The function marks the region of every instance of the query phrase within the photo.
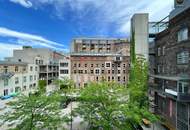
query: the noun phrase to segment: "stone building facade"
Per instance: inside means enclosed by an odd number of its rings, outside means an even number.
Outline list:
[[[151,75],[150,77],[154,78],[154,82],[150,84],[150,88],[152,93],[154,93],[154,101],[155,105],[154,109],[155,113],[162,115],[166,121],[165,124],[173,130],[190,130],[190,86],[190,45],[190,8],[189,8],[169,20],[169,24],[167,29],[160,33],[156,35],[155,44],[155,58],[156,70],[155,74]]]
[[[39,69],[37,65],[33,64],[29,64],[22,62],[14,62],[0,61],[0,97],[2,96],[6,96],[11,94],[21,92],[26,94],[31,91],[37,89],[38,81],[38,71]]]
[[[79,38],[73,40],[71,51],[71,77],[74,81],[75,82],[77,87],[81,87],[85,86],[90,82],[107,81],[120,82],[118,83],[126,84],[128,80],[129,74],[128,76],[129,71],[130,59],[130,47],[129,42],[125,39],[112,39],[86,38]]]
[[[13,57],[9,57],[5,59],[8,61],[21,62],[25,62],[31,64],[35,64],[39,66],[39,80],[46,80],[49,85],[53,80],[60,78],[59,77],[59,60],[65,57],[61,54],[57,52],[47,48],[33,48],[29,46],[23,46],[23,49],[15,50],[13,50]]]

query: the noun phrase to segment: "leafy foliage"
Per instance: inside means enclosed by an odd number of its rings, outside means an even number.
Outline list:
[[[39,87],[40,92],[46,92],[46,88],[47,82],[46,80],[39,80],[38,85],[38,89]]]
[[[44,94],[40,93],[34,93],[36,94],[31,94],[28,96],[25,95],[21,95],[13,101],[8,104],[11,109],[10,111],[9,111],[3,116],[0,118],[5,122],[13,122],[13,128],[17,130],[39,130],[45,128],[52,129],[56,129],[56,127],[57,127],[67,119],[66,117],[59,115],[61,114],[60,103],[61,97],[56,93],[51,94],[50,96],[46,96],[44,92]]]
[[[105,82],[97,83],[92,83],[87,86],[89,87],[84,88],[81,92],[80,101],[79,106],[74,112],[84,118],[84,122],[89,122],[91,129],[103,128],[105,130],[110,130],[114,129],[119,130],[134,130],[134,125],[141,124],[143,118],[147,119],[153,122],[158,119],[156,116],[149,112],[148,106],[147,89],[147,66],[145,61],[142,57],[134,60],[135,62],[131,68],[130,79],[129,83],[127,87],[116,83],[109,83]]]

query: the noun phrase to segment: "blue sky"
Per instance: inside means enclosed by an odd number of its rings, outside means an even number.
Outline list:
[[[20,49],[24,45],[30,45],[34,47],[45,47],[50,48],[55,50],[67,52],[69,48],[72,38],[79,37],[121,37],[119,38],[129,37],[130,27],[130,20],[131,16],[135,13],[149,13],[150,21],[158,21],[167,16],[173,7],[173,0],[165,0],[163,3],[163,0],[0,0],[0,59],[3,59],[3,57],[12,56],[12,49]]]

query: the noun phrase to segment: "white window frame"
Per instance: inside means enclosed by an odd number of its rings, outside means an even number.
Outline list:
[[[179,30],[177,34],[177,38],[178,42],[180,42],[188,39],[188,28],[186,27],[187,28],[183,28]]]
[[[111,62],[106,62],[105,63],[105,68],[112,68],[110,67],[112,66]],[[111,64],[110,65],[109,67],[106,66],[107,63]]]
[[[159,46],[157,52],[159,57],[160,55],[161,57],[161,48]]]
[[[188,64],[189,62],[189,52],[187,51],[183,51],[177,54],[177,64]]]

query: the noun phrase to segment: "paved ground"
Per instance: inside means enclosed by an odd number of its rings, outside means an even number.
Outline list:
[[[156,123],[152,125],[151,126],[150,128],[144,127],[142,128],[145,130],[166,130],[160,123]]]

